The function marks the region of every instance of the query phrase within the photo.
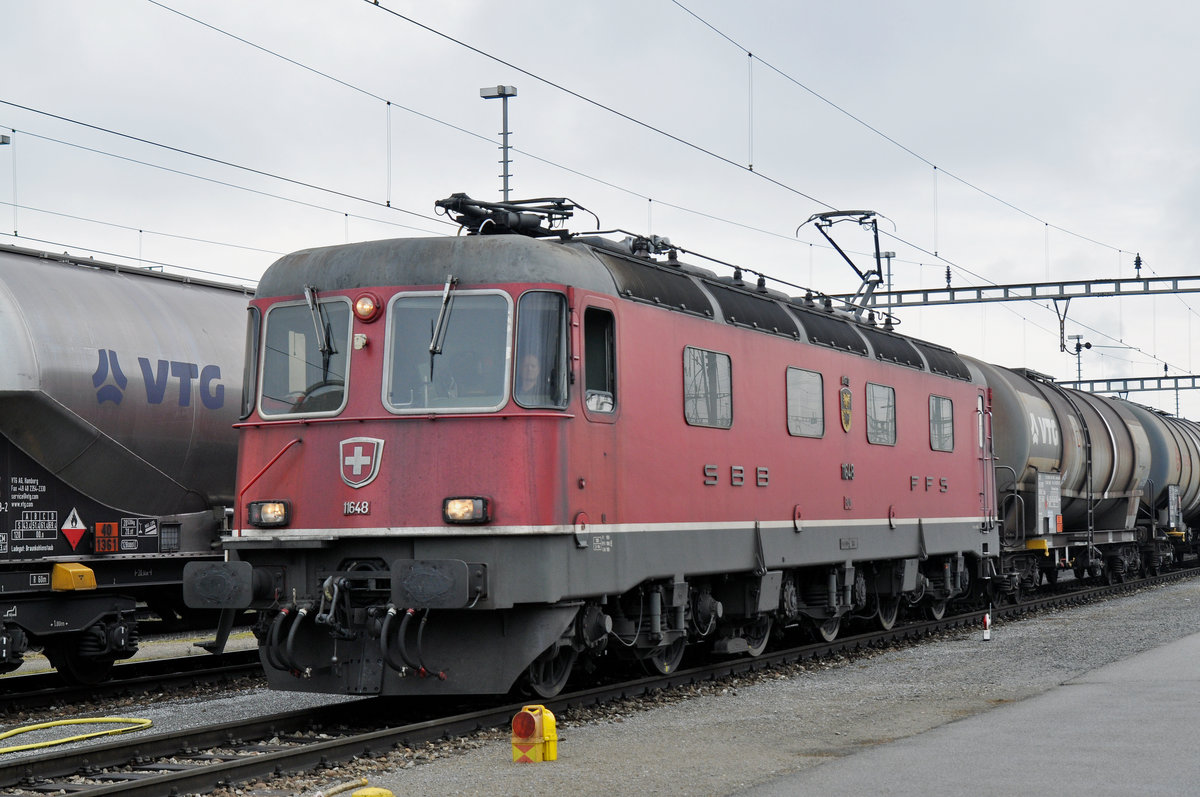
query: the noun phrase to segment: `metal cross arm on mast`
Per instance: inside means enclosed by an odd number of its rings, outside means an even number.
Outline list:
[[[873,293],[875,302],[882,298],[890,298],[892,308],[992,302],[1069,300],[1073,298],[1156,295],[1200,292],[1200,276],[1165,276],[1121,279],[1102,279],[931,289],[922,289]],[[852,301],[855,295],[832,295],[835,300]]]
[[[1094,393],[1109,393],[1120,394],[1145,391],[1171,391],[1200,388],[1200,376],[1192,375],[1183,375],[1179,376],[1162,376],[1066,381],[1059,381],[1055,383],[1063,387]]]

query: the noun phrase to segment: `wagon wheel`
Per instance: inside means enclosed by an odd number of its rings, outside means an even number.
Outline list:
[[[657,648],[643,660],[647,667],[660,674],[666,675],[675,671],[682,660],[687,644],[685,638],[680,637],[672,642]]]
[[[825,642],[833,642],[837,637],[840,630],[841,616],[837,616],[823,621],[817,621],[813,624],[819,638]]]
[[[528,668],[525,675],[526,685],[531,692],[542,698],[552,698],[560,692],[568,680],[578,653],[571,646],[567,645],[558,648],[552,647],[540,655]]]
[[[753,657],[760,656],[765,649],[770,635],[772,623],[771,618],[765,615],[759,615],[743,632],[748,645],[748,654]]]
[[[879,597],[878,600],[879,605],[878,618],[880,626],[885,631],[892,629],[897,621],[900,603],[900,596],[893,597]]]
[[[943,600],[935,600],[930,602],[927,608],[928,613],[931,619],[935,621],[940,621],[945,616],[947,605],[947,601]]]
[[[43,652],[50,664],[57,670],[64,679],[73,684],[88,686],[98,684],[106,680],[112,671],[115,659],[111,658],[98,659],[80,655],[77,641],[69,640],[67,642],[46,644]]]

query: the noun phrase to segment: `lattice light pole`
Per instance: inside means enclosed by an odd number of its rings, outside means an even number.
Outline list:
[[[480,89],[480,97],[486,99],[494,99],[498,98],[502,100],[502,157],[501,164],[503,168],[502,177],[503,182],[502,192],[504,201],[508,203],[510,190],[509,185],[510,173],[509,168],[511,161],[509,154],[508,103],[509,98],[517,96],[517,89],[513,86],[498,85]]]

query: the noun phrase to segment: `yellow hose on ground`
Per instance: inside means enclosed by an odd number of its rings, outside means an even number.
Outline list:
[[[315,792],[311,797],[330,797],[333,795],[342,794],[358,787],[368,785],[368,779],[364,777],[351,781],[340,783]]]
[[[148,719],[106,717],[104,718],[86,718],[59,720],[21,727],[0,733],[0,741],[24,733],[58,726],[109,723],[124,723],[127,727],[107,729],[76,736],[11,747],[0,748],[0,754],[42,748],[75,741],[148,728],[153,722]]]

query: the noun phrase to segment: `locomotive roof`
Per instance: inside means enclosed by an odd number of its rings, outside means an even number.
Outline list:
[[[301,296],[306,285],[323,292],[379,286],[424,285],[440,287],[451,274],[463,285],[507,283],[547,283],[564,284],[695,315],[853,353],[916,368],[960,379],[971,379],[969,369],[952,350],[855,321],[850,315],[816,307],[815,303],[744,284],[674,260],[663,263],[629,253],[616,243],[598,238],[556,240],[502,234],[381,240],[309,249],[286,255],[271,266],[258,283],[258,298]]]
[[[390,239],[309,249],[286,255],[271,266],[258,283],[258,297],[292,296],[302,294],[306,284],[322,291],[351,290],[360,287],[398,285],[441,285],[451,273],[463,284],[521,282],[540,282],[565,284],[616,295],[616,283],[586,247],[513,235],[473,236]]]

